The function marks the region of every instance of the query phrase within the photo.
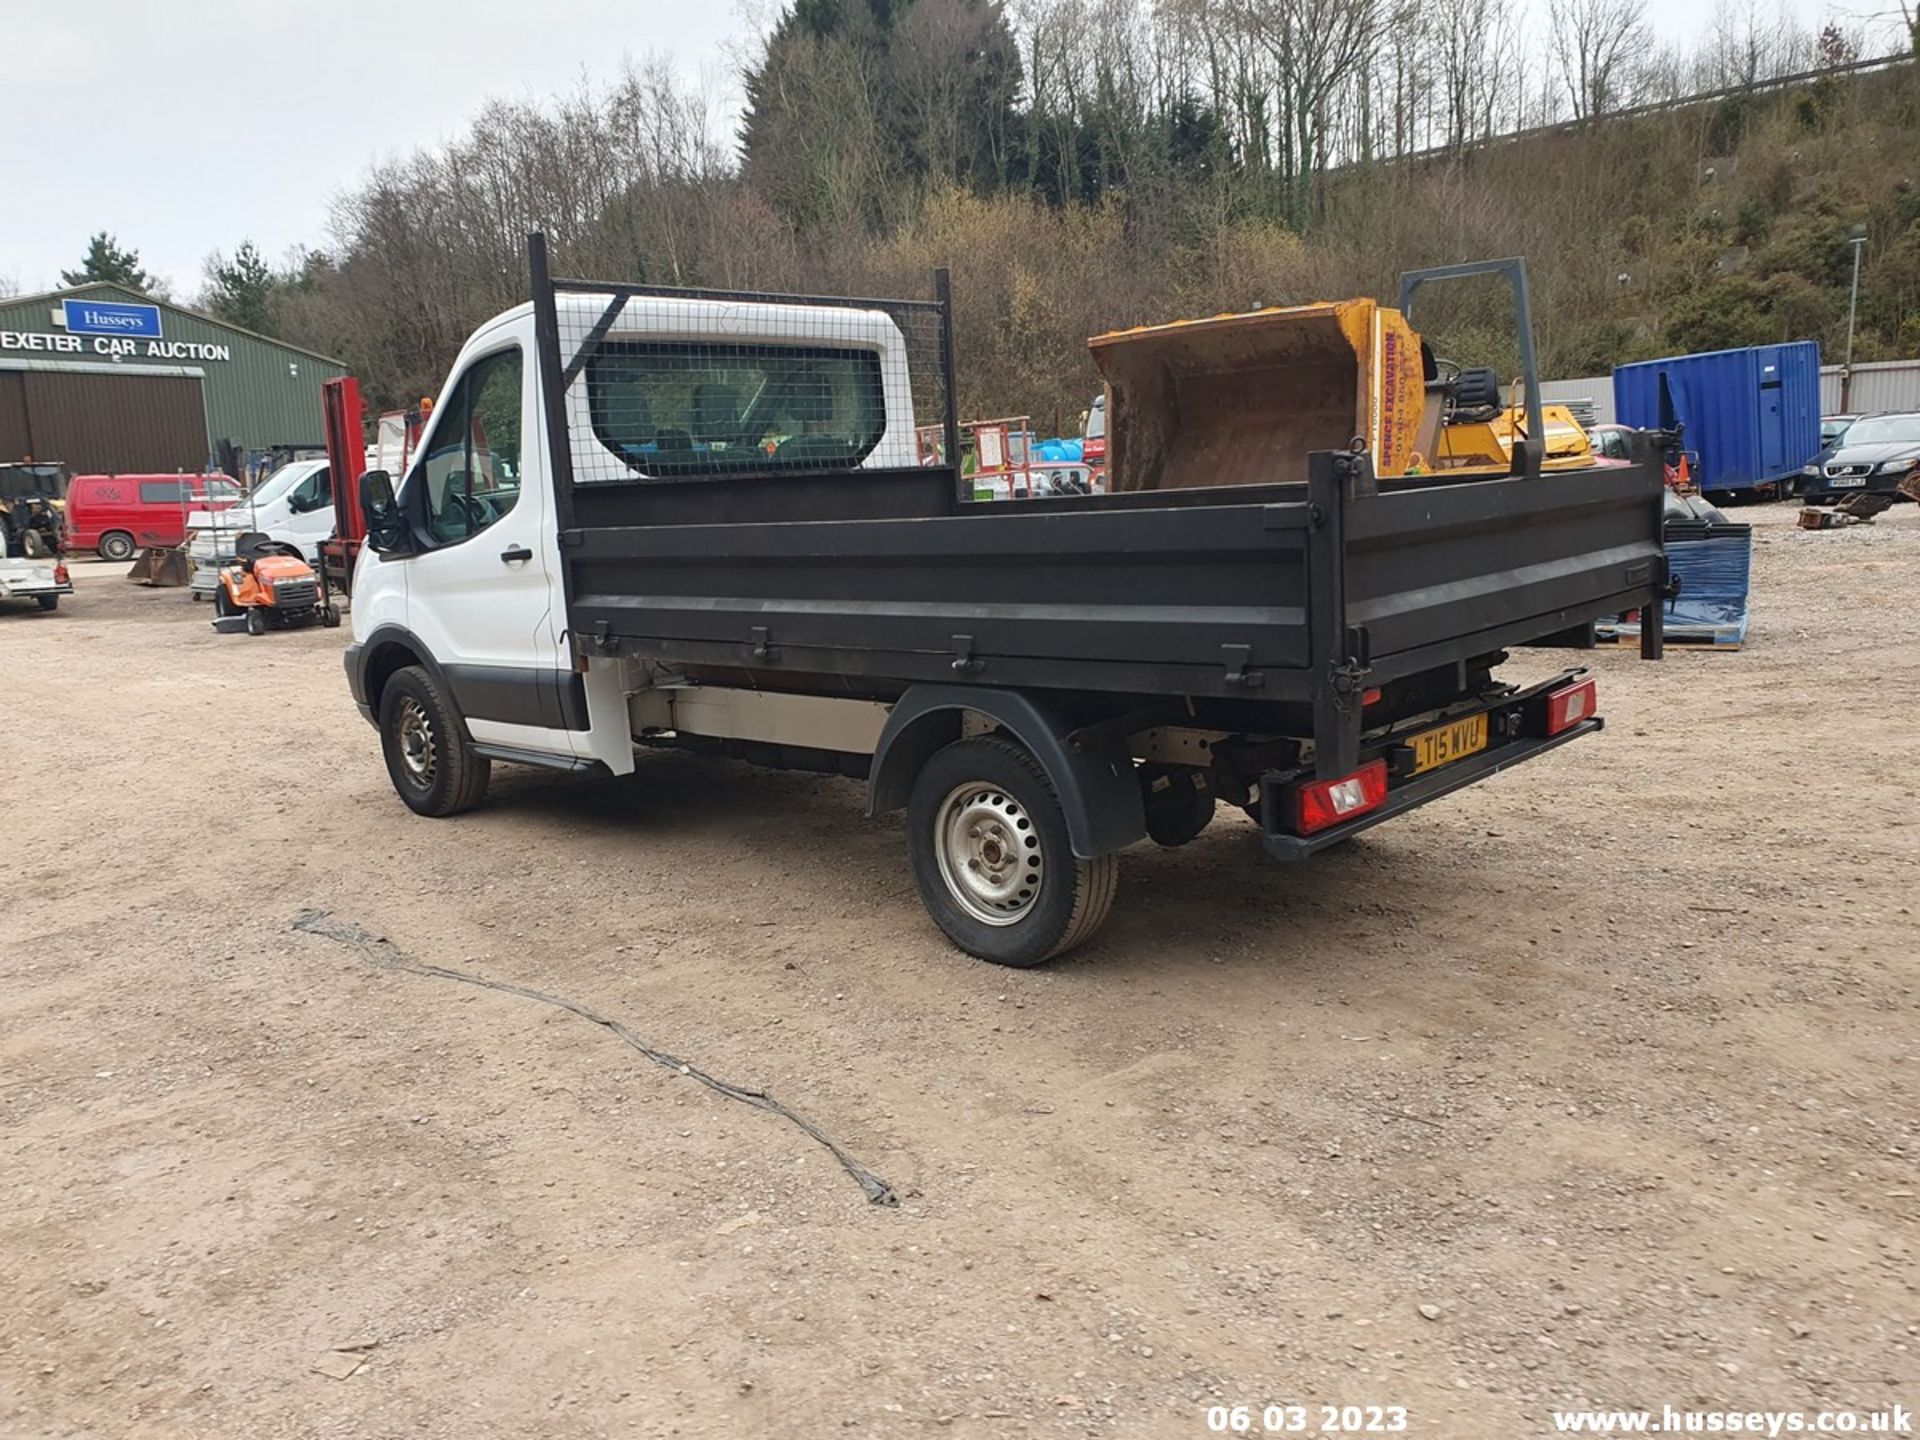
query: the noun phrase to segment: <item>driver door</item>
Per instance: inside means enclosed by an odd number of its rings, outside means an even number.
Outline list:
[[[573,755],[567,698],[578,690],[578,678],[564,660],[555,623],[557,562],[550,498],[543,483],[521,483],[539,433],[531,346],[514,331],[514,338],[473,358],[437,409],[406,479],[402,501],[417,552],[406,558],[408,626],[438,662],[475,742],[553,755]]]

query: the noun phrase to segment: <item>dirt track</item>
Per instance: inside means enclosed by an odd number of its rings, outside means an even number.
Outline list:
[[[7,863],[0,905],[0,1434],[11,1437],[1205,1434],[1209,1403],[1402,1404],[1417,1440],[1546,1435],[1550,1406],[1861,1407],[1920,1401],[1920,1057],[1915,716],[1920,710],[1920,513],[1906,507],[1870,529],[1809,535],[1758,509],[1754,643],[1741,654],[1595,655],[1608,730],[1299,868],[1272,865],[1237,816],[1181,851],[1129,851],[1115,920],[1087,950],[1042,972],[1002,972],[949,950],[918,909],[897,819],[866,821],[853,784],[660,755],[618,785],[498,768],[491,803],[457,822],[417,821],[395,800],[340,674],[341,632],[219,637],[181,591],[147,592],[92,564],[58,615],[0,614]],[[527,1000],[391,971],[288,923],[311,906],[388,937],[411,957],[557,992],[624,1020],[647,1042],[794,1105],[900,1190],[899,1209],[879,1208],[801,1131],[652,1065],[598,1028]]]

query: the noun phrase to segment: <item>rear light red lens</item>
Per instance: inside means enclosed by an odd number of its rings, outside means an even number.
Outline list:
[[[1548,694],[1546,710],[1546,732],[1549,736],[1558,734],[1597,714],[1597,682],[1591,678]]]
[[[1383,699],[1384,693],[1382,687],[1371,687],[1364,691],[1362,697],[1363,708],[1372,706],[1379,703]]]
[[[1315,833],[1377,808],[1387,796],[1387,768],[1384,760],[1374,760],[1346,777],[1302,784],[1293,790],[1293,818],[1295,832],[1302,835]]]
[[[56,584],[65,584],[70,583],[69,571],[63,562],[55,565],[54,575]]]

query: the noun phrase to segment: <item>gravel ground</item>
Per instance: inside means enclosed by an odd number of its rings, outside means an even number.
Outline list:
[[[1033,973],[996,970],[948,949],[918,909],[897,818],[865,820],[854,784],[662,754],[617,784],[499,768],[488,806],[451,823],[416,820],[395,800],[338,665],[343,632],[216,636],[204,607],[87,564],[61,611],[0,614],[8,864],[0,895],[0,1435],[27,1437],[1204,1435],[1213,1403],[1404,1405],[1417,1440],[1547,1435],[1553,1406],[1869,1407],[1920,1401],[1920,1055],[1914,718],[1920,707],[1920,513],[1907,507],[1868,528],[1803,534],[1787,509],[1756,509],[1755,635],[1743,653],[1595,654],[1607,732],[1391,824],[1302,868],[1271,864],[1237,815],[1180,851],[1129,851],[1114,921],[1073,959]],[[793,1105],[899,1190],[899,1207],[878,1208],[802,1130],[650,1063],[600,1027],[530,1000],[394,970],[289,922],[314,907],[387,939],[409,958],[555,992],[627,1023],[643,1042]]]

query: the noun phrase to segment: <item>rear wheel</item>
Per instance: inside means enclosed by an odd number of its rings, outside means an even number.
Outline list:
[[[412,665],[395,672],[380,693],[379,711],[382,746],[391,782],[402,800],[416,813],[436,818],[453,815],[477,805],[484,799],[490,777],[491,761],[474,753],[460,717],[424,668]]]
[[[109,561],[118,562],[129,560],[133,556],[135,548],[132,536],[124,532],[116,532],[105,533],[98,543],[97,552],[102,558]]]
[[[61,597],[57,594],[43,594],[35,597],[39,607],[43,611],[56,611]]]
[[[1029,752],[1003,739],[984,737],[954,742],[936,753],[917,776],[908,806],[909,839],[916,884],[929,915],[955,945],[980,959],[1021,969],[1037,965],[1089,939],[1110,913],[1117,882],[1117,856],[1082,859],[1072,853],[1064,812],[1044,771]]]

